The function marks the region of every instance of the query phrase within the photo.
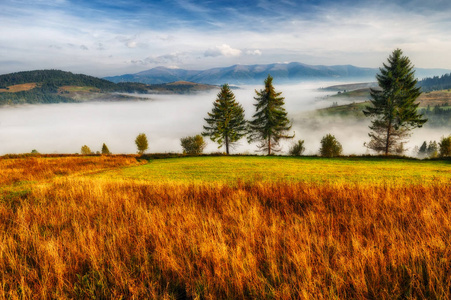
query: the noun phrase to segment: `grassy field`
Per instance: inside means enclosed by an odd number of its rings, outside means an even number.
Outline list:
[[[140,160],[133,156],[70,156],[66,157],[46,157],[0,158],[0,299],[330,299],[451,299],[451,164],[449,160],[426,161],[374,158],[338,158],[334,159],[273,157],[198,157]]]
[[[370,184],[383,182],[397,184],[426,183],[436,180],[451,180],[451,165],[449,161],[423,161],[403,159],[365,158],[360,157],[350,158],[334,158],[330,159],[317,157],[267,157],[255,156],[245,157],[241,156],[231,157],[193,157],[169,159],[158,159],[152,160],[147,164],[134,167],[109,171],[102,174],[103,179],[125,179],[142,180],[158,182],[219,182],[232,183],[238,181],[250,182],[261,181],[296,181],[322,183],[349,183]]]

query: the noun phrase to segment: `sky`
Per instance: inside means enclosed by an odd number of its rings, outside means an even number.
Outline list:
[[[257,64],[297,62],[313,65],[353,65],[361,67],[380,67],[394,49],[401,48],[416,67],[451,69],[451,0],[375,0],[371,1],[323,0],[296,1],[292,0],[252,0],[248,1],[198,0],[131,0],[0,0],[0,74],[39,69],[57,69],[102,77],[138,72],[160,66],[198,70],[242,64]]]

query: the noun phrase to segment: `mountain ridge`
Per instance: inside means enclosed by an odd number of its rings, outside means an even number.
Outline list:
[[[116,83],[121,82],[138,82],[148,84],[158,84],[179,81],[187,81],[215,85],[227,83],[232,84],[252,84],[261,83],[269,74],[275,78],[280,82],[294,82],[302,80],[374,80],[375,76],[380,70],[376,68],[357,67],[352,65],[335,65],[331,66],[321,65],[312,65],[296,62],[286,63],[258,64],[248,65],[238,64],[226,67],[219,67],[202,70],[191,70],[171,68],[167,68],[161,66],[135,73],[102,78]],[[430,77],[444,74],[451,71],[444,69],[427,69],[417,68],[417,77]]]

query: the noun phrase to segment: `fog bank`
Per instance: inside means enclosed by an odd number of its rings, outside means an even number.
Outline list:
[[[72,103],[9,106],[0,107],[0,154],[15,153],[27,153],[35,149],[42,153],[79,153],[82,145],[88,145],[92,151],[100,151],[105,142],[112,153],[137,153],[134,140],[139,133],[145,133],[149,141],[149,152],[181,152],[180,138],[185,136],[199,134],[205,124],[204,119],[212,108],[218,90],[192,95],[147,95],[152,100],[144,101]],[[333,100],[324,97],[332,92],[317,91],[317,87],[324,87],[335,83],[329,82],[292,85],[279,85],[275,82],[276,91],[282,92],[290,118],[293,122],[293,130],[296,134],[295,140],[300,139],[305,140],[306,154],[317,154],[321,139],[325,134],[332,133],[343,144],[344,154],[363,154],[367,152],[363,144],[368,138],[368,120],[360,122],[335,118],[314,118],[306,112],[316,109],[330,106]],[[243,86],[233,90],[237,100],[243,105],[248,120],[255,112],[254,103],[255,89],[262,89],[263,85],[257,86]],[[412,148],[426,140],[438,140],[451,132],[445,129],[435,130],[424,128],[414,130],[407,148]],[[256,147],[254,143],[250,145],[243,138],[231,153],[255,153]],[[208,145],[205,152],[225,151],[218,149],[218,145],[206,138]],[[292,141],[283,143],[285,154]]]

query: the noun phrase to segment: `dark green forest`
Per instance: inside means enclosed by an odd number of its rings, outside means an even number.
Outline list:
[[[441,90],[451,89],[451,73],[449,74],[445,74],[439,77],[440,76],[435,76],[430,78],[426,78],[420,81],[419,82],[418,84],[424,92],[434,91]]]

